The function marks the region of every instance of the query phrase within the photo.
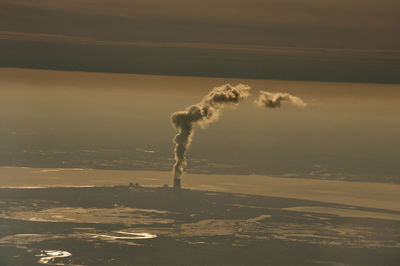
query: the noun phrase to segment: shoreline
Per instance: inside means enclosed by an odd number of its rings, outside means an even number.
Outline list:
[[[181,184],[184,189],[192,189],[204,191],[227,192],[233,193],[307,200],[348,205],[361,207],[400,211],[400,185],[395,184],[364,182],[353,182],[347,181],[273,177],[256,175],[216,175],[194,174],[185,174]],[[70,169],[52,169],[14,167],[8,168],[0,167],[0,176],[2,176],[0,187],[11,187],[15,188],[30,187],[83,187],[126,186],[130,183],[138,183],[143,186],[159,187],[166,185],[172,186],[172,172],[154,171],[131,171],[84,169],[79,171]]]

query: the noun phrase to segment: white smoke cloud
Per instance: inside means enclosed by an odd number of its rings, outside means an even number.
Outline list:
[[[281,104],[286,102],[290,103],[299,107],[305,107],[308,105],[300,98],[295,96],[288,93],[284,93],[278,92],[273,93],[265,91],[260,91],[259,97],[254,102],[256,105],[261,107],[276,108],[281,107]]]
[[[194,131],[194,126],[198,125],[204,128],[209,124],[219,118],[220,110],[229,105],[236,105],[240,102],[249,97],[250,93],[250,86],[241,84],[234,86],[227,84],[222,86],[213,88],[201,101],[201,102],[188,107],[186,110],[173,113],[171,117],[171,122],[178,131],[178,132],[174,139],[175,144],[176,144],[174,152],[176,161],[173,168],[174,174],[174,179],[181,179],[186,163],[186,157],[187,151],[191,143]]]

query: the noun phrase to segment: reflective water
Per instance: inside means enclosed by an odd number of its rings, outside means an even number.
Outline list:
[[[35,256],[40,257],[41,257],[38,262],[38,263],[48,265],[67,265],[58,261],[60,261],[60,258],[65,258],[71,256],[72,254],[66,251],[52,250],[41,250],[42,253],[38,255]],[[67,264],[70,265],[72,264]]]
[[[174,220],[162,218],[168,212],[163,211],[140,209],[123,207],[105,208],[100,208],[60,207],[37,210],[32,210],[22,207],[17,207],[10,211],[0,211],[0,218],[4,218],[40,222],[65,222],[88,223],[106,223],[110,224],[117,223],[121,223],[127,225],[142,224],[165,224],[174,222]],[[154,216],[154,214],[161,214],[158,216]]]
[[[132,263],[132,258],[162,264],[162,259],[175,261],[178,250],[183,250],[192,257],[203,258],[205,254],[196,252],[231,252],[243,255],[254,252],[253,256],[260,265],[265,262],[265,250],[278,249],[277,253],[286,252],[290,254],[289,258],[300,260],[302,252],[311,252],[313,261],[302,261],[301,265],[319,265],[319,261],[331,261],[333,254],[341,254],[338,263],[350,262],[349,258],[362,251],[364,258],[381,258],[381,252],[389,253],[393,260],[397,260],[400,248],[400,223],[397,211],[366,208],[284,198],[264,197],[248,195],[183,190],[181,194],[177,194],[163,188],[143,188],[139,191],[132,191],[125,187],[107,188],[65,188],[9,190],[2,189],[0,196],[0,258],[7,258],[10,264],[32,264],[35,256],[40,256],[39,263],[53,265],[122,265]],[[277,264],[293,265],[293,263],[283,263],[283,258],[276,257]],[[232,263],[247,264],[237,257]],[[367,260],[363,265],[377,265]],[[318,253],[322,249],[325,253]]]

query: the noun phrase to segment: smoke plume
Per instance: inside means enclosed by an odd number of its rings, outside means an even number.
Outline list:
[[[260,91],[260,92],[259,96],[257,100],[255,100],[255,104],[261,107],[275,108],[280,107],[281,107],[281,104],[287,102],[295,105],[299,107],[306,107],[307,105],[303,100],[298,97],[292,95],[288,93],[283,93],[279,92],[273,93],[265,91]]]
[[[222,86],[213,88],[201,101],[201,102],[188,107],[186,110],[173,113],[171,117],[171,122],[178,131],[178,132],[174,139],[174,143],[176,144],[174,152],[176,161],[173,169],[174,175],[174,179],[181,179],[186,163],[186,157],[187,151],[191,143],[194,131],[194,126],[198,125],[203,128],[212,122],[218,119],[220,110],[229,105],[235,105],[250,96],[250,87],[247,85],[239,84],[235,86],[228,84]]]

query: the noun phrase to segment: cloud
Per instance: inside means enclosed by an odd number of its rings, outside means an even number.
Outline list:
[[[278,92],[273,93],[265,91],[260,91],[259,97],[254,102],[257,106],[261,107],[276,108],[281,107],[282,103],[286,103],[284,102],[290,103],[299,107],[305,107],[308,105],[300,98],[295,96],[288,93],[284,93]]]

